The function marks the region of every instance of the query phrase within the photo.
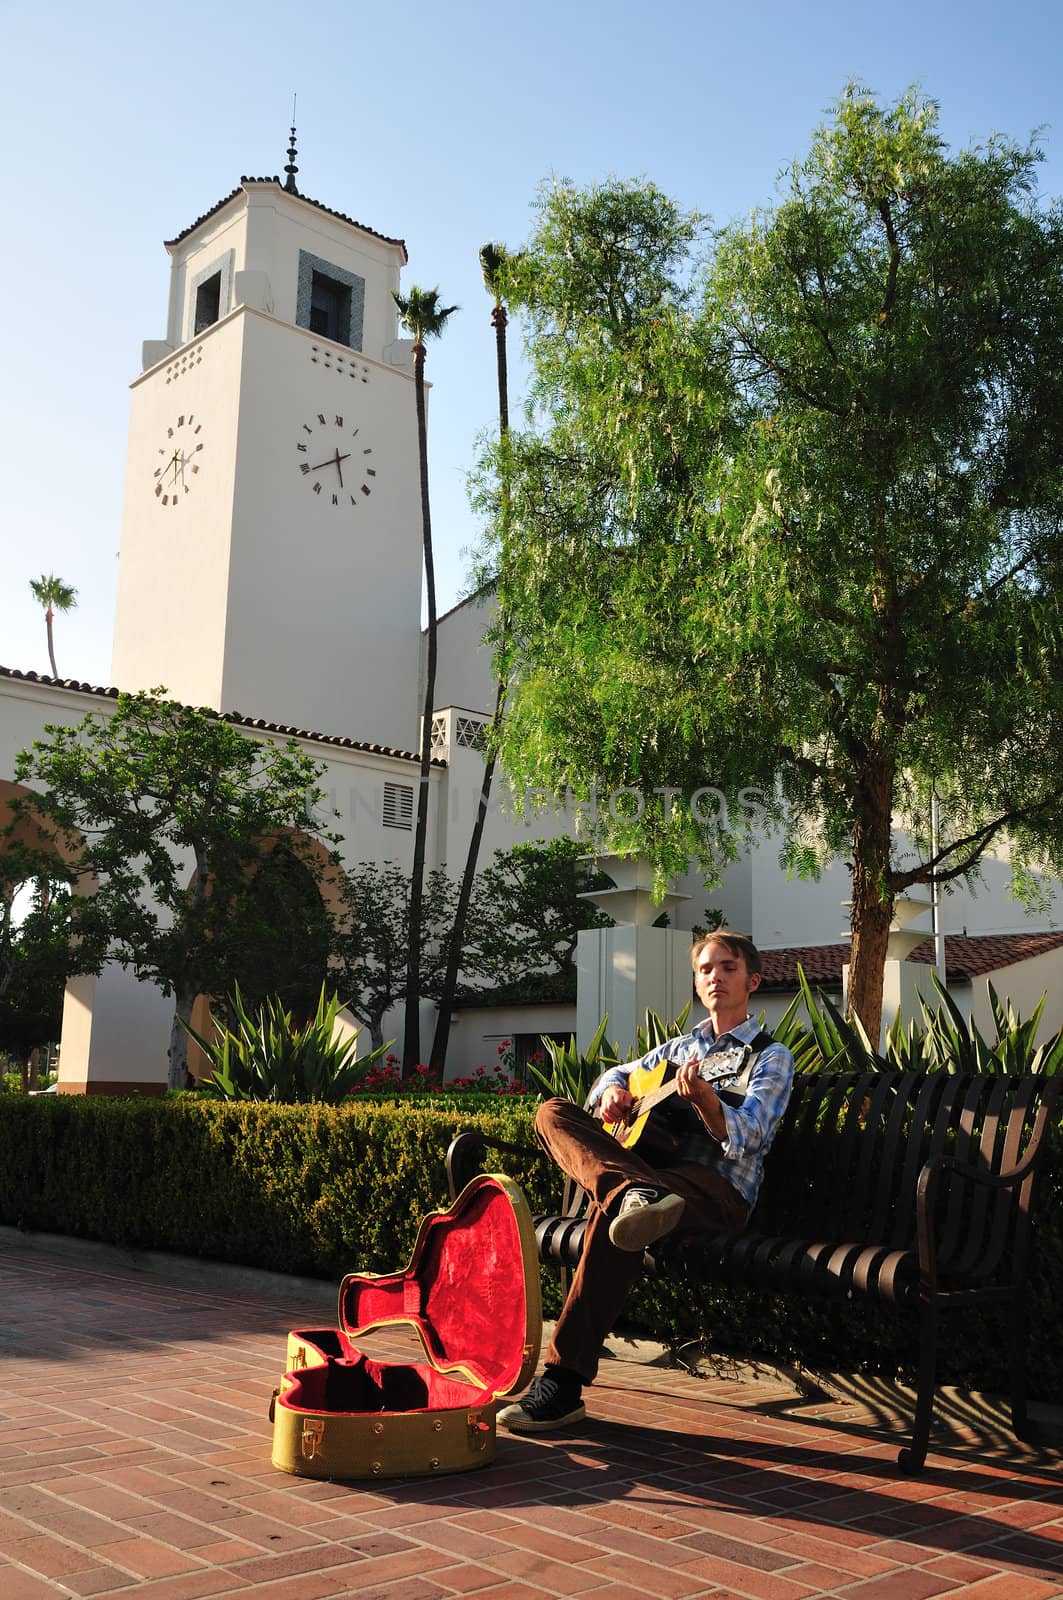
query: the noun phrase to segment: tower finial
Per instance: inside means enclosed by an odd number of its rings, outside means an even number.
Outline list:
[[[295,180],[298,169],[296,163],[296,128],[295,124],[296,112],[296,95],[293,94],[293,100],[292,123],[290,131],[290,140],[287,152],[288,162],[284,169],[287,175],[283,188],[288,192],[298,194],[298,188]]]

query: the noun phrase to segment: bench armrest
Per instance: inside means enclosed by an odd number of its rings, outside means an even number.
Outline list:
[[[937,1262],[936,1215],[941,1174],[948,1173],[962,1180],[997,1190],[1018,1189],[1033,1172],[1039,1159],[1042,1140],[1050,1108],[1042,1103],[1037,1112],[1026,1153],[1019,1162],[998,1172],[991,1172],[944,1154],[936,1155],[924,1164],[919,1174],[916,1191],[917,1235],[921,1275],[932,1282],[936,1280]]]
[[[448,1192],[452,1202],[471,1178],[482,1172],[485,1153],[489,1149],[521,1156],[533,1156],[541,1153],[536,1145],[504,1141],[473,1129],[464,1130],[456,1135],[447,1150],[446,1165]]]

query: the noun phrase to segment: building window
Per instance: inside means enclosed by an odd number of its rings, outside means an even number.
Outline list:
[[[221,274],[220,270],[199,284],[196,290],[193,333],[198,334],[219,320],[221,293]]]
[[[445,714],[435,714],[432,719],[431,740],[431,752],[433,756],[445,757],[449,749],[447,718]]]
[[[412,831],[414,807],[413,805],[414,793],[412,786],[388,782],[384,782],[382,826]]]
[[[322,337],[357,350],[362,348],[365,278],[300,249],[297,287],[296,324]]]
[[[311,331],[335,342],[346,343],[350,324],[350,289],[322,273],[314,272],[312,276],[309,324]]]
[[[188,286],[187,315],[185,339],[190,339],[205,331],[225,316],[230,311],[234,257],[234,252],[230,249],[206,264],[190,279]]]

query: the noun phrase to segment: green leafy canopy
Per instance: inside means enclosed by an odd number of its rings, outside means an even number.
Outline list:
[[[784,862],[805,872],[842,851],[852,867],[855,1002],[872,1034],[893,897],[917,883],[968,877],[985,849],[1007,834],[1017,870],[1063,867],[1063,682],[1058,582],[1063,565],[1063,214],[1035,196],[1038,150],[1002,138],[953,154],[941,141],[936,106],[912,91],[890,106],[851,84],[772,204],[714,232],[648,184],[549,185],[540,192],[536,232],[508,272],[509,303],[523,314],[533,380],[526,426],[482,460],[476,493],[496,519],[504,464],[509,530],[490,547],[513,683],[501,754],[516,783],[584,796],[631,786],[642,798],[638,816],[598,815],[608,844],[649,854],[664,875],[697,860],[711,881],[742,848],[754,819],[742,796],[759,790],[759,821],[778,825]],[[658,792],[671,785],[685,798],[705,784],[727,797],[714,826]],[[932,796],[943,819],[937,856],[930,854]]]

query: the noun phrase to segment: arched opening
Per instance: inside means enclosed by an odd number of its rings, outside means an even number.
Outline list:
[[[268,996],[277,996],[299,1023],[313,1016],[328,969],[332,920],[344,911],[339,872],[322,842],[296,830],[283,830],[263,840],[261,855],[245,884],[243,912],[256,930],[245,955],[237,951],[229,965],[230,980],[238,983],[246,1009],[256,1010]],[[199,995],[193,1009],[191,1025],[204,1039],[211,1036],[211,1012],[220,1019],[227,1012],[228,995]],[[202,1077],[210,1070],[202,1050],[191,1040],[188,1052],[188,1069],[193,1077]]]
[[[300,1023],[314,1014],[326,971],[330,943],[328,914],[313,872],[291,839],[281,839],[263,860],[247,886],[245,912],[258,929],[253,952],[235,962],[232,974],[248,1007],[257,1009],[268,996],[276,996]]]
[[[0,1055],[6,1065],[15,1064],[23,1091],[37,1087],[38,1074],[47,1070],[61,1043],[65,998],[69,977],[78,967],[72,926],[75,897],[89,886],[79,883],[75,868],[84,841],[59,829],[38,810],[33,792],[8,780],[0,780]]]

